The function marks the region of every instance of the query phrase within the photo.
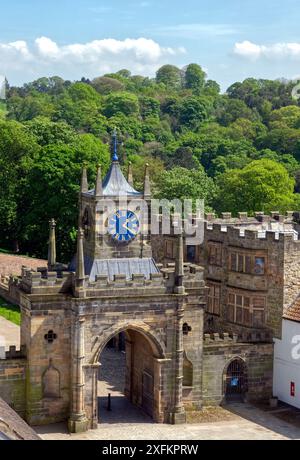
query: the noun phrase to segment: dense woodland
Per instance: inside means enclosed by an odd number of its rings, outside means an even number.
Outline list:
[[[97,164],[101,163],[104,174],[110,163],[110,141],[113,128],[117,129],[122,167],[126,170],[129,160],[132,164],[136,189],[141,187],[145,163],[149,163],[154,196],[170,198],[205,198],[206,210],[242,212],[300,209],[300,108],[292,93],[295,82],[248,79],[232,84],[223,95],[217,82],[208,79],[199,65],[191,64],[182,69],[166,64],[158,70],[154,79],[132,74],[126,69],[90,80],[83,78],[78,82],[66,81],[59,77],[43,78],[19,87],[8,86],[6,103],[0,101],[0,247],[45,258],[47,251],[48,221],[53,216],[57,221],[58,254],[61,261],[67,261],[74,250],[73,244],[76,237],[78,195],[81,167],[84,162],[88,169],[89,183],[93,186]]]

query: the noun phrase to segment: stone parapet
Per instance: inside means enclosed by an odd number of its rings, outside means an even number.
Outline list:
[[[21,278],[16,281],[20,286],[22,290],[28,293],[33,294],[40,294],[45,293],[49,294],[64,293],[69,291],[72,284],[72,273],[64,271],[54,271],[54,272],[45,270],[43,271],[37,271],[30,269],[26,267],[22,267]]]
[[[218,235],[225,232],[228,239],[237,239],[239,238],[245,240],[245,239],[252,240],[262,239],[273,242],[278,241],[294,241],[296,244],[299,240],[300,242],[298,232],[292,229],[288,229],[286,230],[278,228],[278,230],[266,230],[262,228],[260,229],[250,229],[241,227],[237,227],[224,224],[218,223],[207,222],[205,229],[207,233],[207,237],[211,238],[214,234]]]
[[[17,351],[16,346],[10,346],[8,351],[6,351],[5,355],[6,359],[10,359],[9,360],[13,359],[17,359],[26,358],[26,346],[22,345],[21,346],[19,351],[18,349]]]
[[[267,330],[263,330],[259,332],[255,331],[243,331],[239,334],[230,332],[230,333],[226,332],[204,333],[204,346],[217,346],[235,343],[243,344],[258,343],[272,343],[272,333]]]

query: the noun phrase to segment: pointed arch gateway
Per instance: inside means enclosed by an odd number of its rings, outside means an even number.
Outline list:
[[[138,322],[128,322],[128,323],[118,324],[106,329],[97,339],[93,356],[93,362],[90,368],[94,368],[93,383],[90,387],[93,389],[92,394],[93,407],[92,411],[94,428],[99,423],[101,423],[103,415],[106,415],[103,403],[99,405],[99,386],[102,380],[101,371],[101,356],[106,346],[111,339],[117,336],[121,333],[125,333],[125,382],[123,394],[133,405],[139,408],[156,422],[160,422],[164,421],[164,416],[161,402],[163,395],[164,378],[165,366],[169,360],[165,358],[165,346],[163,342],[151,328],[146,323]],[[112,409],[117,412],[118,408],[112,399]],[[88,394],[85,399],[89,399]],[[120,411],[120,419],[122,414]]]

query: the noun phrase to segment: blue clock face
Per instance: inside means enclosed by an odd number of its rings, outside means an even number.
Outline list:
[[[134,238],[137,234],[139,230],[139,222],[137,217],[135,213],[131,211],[127,210],[119,210],[108,219],[108,232],[113,238],[119,242],[128,242]]]

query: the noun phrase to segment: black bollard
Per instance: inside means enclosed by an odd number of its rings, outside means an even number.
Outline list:
[[[108,393],[108,400],[107,407],[107,411],[111,411],[111,395],[112,394]]]

